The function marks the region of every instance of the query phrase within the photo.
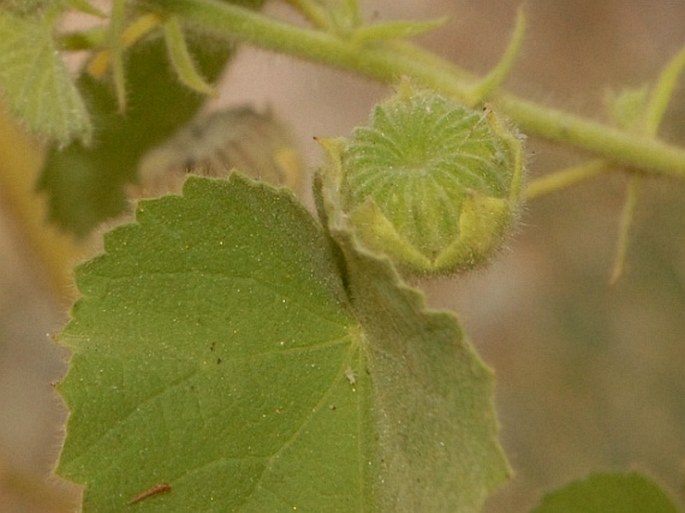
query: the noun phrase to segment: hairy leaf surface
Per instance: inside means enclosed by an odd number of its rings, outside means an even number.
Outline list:
[[[675,506],[659,486],[649,479],[636,473],[624,474],[595,474],[584,480],[576,481],[545,496],[539,506],[531,513],[677,513]]]
[[[92,128],[84,102],[58,52],[53,40],[51,21],[35,16],[22,16],[3,10],[0,14],[0,93],[13,112],[31,131],[55,140],[61,145],[68,143],[73,139],[89,140],[92,132]]]
[[[373,254],[356,240],[355,232],[337,201],[335,174],[327,173],[316,176],[316,187],[318,208],[343,256],[348,292],[355,313],[369,341],[365,353],[368,368],[374,378],[371,412],[379,443],[375,494],[383,512],[478,512],[489,493],[508,477],[510,469],[497,440],[498,427],[492,403],[492,377],[463,336],[455,318],[450,313],[426,312],[420,293],[404,285],[386,257]]]
[[[426,312],[418,293],[402,286],[386,262],[344,247],[347,263],[310,214],[289,194],[233,176],[227,181],[192,178],[186,183],[183,196],[141,202],[135,224],[116,229],[106,237],[106,253],[78,268],[77,280],[82,296],[61,339],[73,352],[69,373],[59,387],[71,412],[58,472],[86,486],[84,513],[127,512],[127,503],[146,490],[164,490],[134,504],[138,512],[314,512],[318,513],[477,512],[487,491],[504,477],[506,468],[495,440],[490,375],[465,343],[453,316]]]

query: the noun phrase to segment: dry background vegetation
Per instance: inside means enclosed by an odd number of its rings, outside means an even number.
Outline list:
[[[527,208],[520,231],[492,268],[444,282],[426,284],[431,304],[456,310],[472,340],[497,374],[497,405],[501,416],[503,440],[517,477],[489,502],[488,511],[511,513],[527,512],[544,490],[594,470],[640,468],[660,480],[679,503],[685,506],[685,184],[667,181],[645,180],[625,277],[614,287],[607,286],[626,178],[618,173],[535,201]],[[26,241],[7,190],[0,190],[0,512],[5,513],[61,513],[75,510],[76,489],[50,476],[63,434],[65,411],[50,384],[63,375],[67,354],[54,345],[49,335],[59,330],[66,317],[66,298],[55,296],[40,265]],[[524,52],[506,87],[540,102],[603,119],[602,98],[607,87],[638,86],[654,78],[670,57],[685,43],[685,0],[528,0],[529,26]],[[229,73],[219,105],[252,102],[260,107],[271,105],[279,116],[291,122],[310,165],[320,157],[311,136],[344,134],[367,117],[369,107],[387,92],[384,87],[336,71],[245,48]],[[423,39],[428,47],[473,71],[483,72],[495,63],[507,40],[518,2],[499,0],[368,0],[368,16],[381,19],[452,16],[448,26]],[[580,155],[531,139],[528,146],[530,177],[583,160]],[[670,141],[685,145],[685,87],[680,87],[661,132]],[[0,172],[4,172],[13,159],[0,153]],[[280,14],[286,10],[274,4],[270,9]]]

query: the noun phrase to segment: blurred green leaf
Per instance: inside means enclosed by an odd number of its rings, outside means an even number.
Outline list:
[[[67,5],[71,8],[86,14],[102,18],[106,18],[107,15],[101,10],[97,7],[92,5],[89,0],[66,0]]]
[[[173,67],[169,64],[165,42],[160,38],[138,44],[126,52],[126,112],[120,113],[111,82],[96,79],[86,73],[81,74],[78,85],[88,103],[95,127],[94,141],[90,146],[76,142],[62,149],[54,146],[49,152],[38,187],[49,194],[49,218],[79,236],[84,236],[104,220],[121,214],[126,207],[123,185],[135,181],[140,159],[150,149],[163,142],[193,117],[207,98],[190,90],[179,81]],[[189,37],[188,46],[200,73],[210,81],[217,80],[234,49],[222,42],[198,37]],[[263,0],[246,0],[238,3],[251,7],[259,7]]]
[[[69,373],[59,388],[71,411],[58,472],[85,485],[84,512],[120,513],[137,494],[165,482],[171,490],[136,503],[137,512],[187,511],[269,513],[303,511],[322,513],[401,512],[459,513],[477,511],[488,491],[506,475],[506,466],[495,440],[491,377],[463,339],[454,316],[426,311],[418,293],[401,285],[388,263],[350,252],[350,302],[333,251],[318,224],[290,193],[251,183],[234,173],[228,181],[189,178],[182,196],[141,202],[136,224],[121,227],[106,236],[106,253],[80,267],[76,276],[83,297],[73,309],[73,319],[60,337],[73,352]]]
[[[595,474],[587,479],[574,482],[545,496],[539,506],[534,509],[531,513],[677,513],[675,506],[662,490],[652,481],[636,473],[624,474]]]
[[[56,4],[63,0],[0,0],[0,10],[22,15],[35,15],[41,12],[45,8]]]
[[[46,18],[16,15],[9,12],[0,12],[0,89],[4,100],[17,118],[33,132],[56,140],[58,144],[63,145],[76,138],[89,141],[92,131],[92,126],[84,103],[56,49],[52,36],[52,22]]]
[[[124,185],[135,180],[139,160],[147,150],[162,142],[180,126],[192,118],[206,98],[189,90],[179,82],[168,63],[163,40],[160,39],[135,46],[127,53],[127,111],[119,114],[116,98],[110,84],[84,73],[79,80],[79,87],[88,101],[96,128],[93,145],[88,146],[76,142],[62,149],[54,147],[50,150],[38,187],[49,194],[50,218],[79,236],[86,235],[101,222],[122,212],[125,207]],[[231,52],[230,48],[207,41],[199,41],[195,46],[198,63],[206,75],[215,78],[222,70]]]

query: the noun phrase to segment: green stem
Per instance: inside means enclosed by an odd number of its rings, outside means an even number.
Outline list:
[[[591,161],[580,165],[562,169],[551,173],[536,179],[529,182],[524,193],[527,200],[534,199],[547,194],[561,190],[591,178],[605,173],[611,170],[612,166],[605,161],[600,159]]]
[[[125,112],[126,108],[126,84],[125,73],[123,59],[123,46],[121,38],[125,28],[125,11],[126,5],[125,0],[114,0],[112,7],[111,20],[110,25],[109,44],[111,55],[111,66],[114,85],[118,105],[121,113]]]
[[[201,94],[210,95],[215,95],[214,88],[209,84],[205,80],[197,70],[194,62],[186,43],[185,36],[178,17],[172,16],[167,19],[163,25],[163,31],[170,61],[178,75],[179,80],[187,87]]]
[[[513,119],[524,133],[534,134],[552,141],[568,144],[591,152],[629,168],[638,169],[647,173],[662,175],[685,179],[685,150],[665,143],[654,138],[632,133],[558,110],[541,106],[506,93],[502,93],[497,98],[496,104]]]
[[[630,237],[630,233],[634,218],[641,179],[640,175],[631,175],[626,190],[626,198],[622,212],[619,229],[619,233],[615,257],[609,282],[611,285],[616,284],[622,275],[624,270],[626,258]]]
[[[450,72],[447,65],[436,69],[433,64],[415,60],[413,55],[406,55],[385,45],[361,46],[349,40],[316,30],[300,28],[238,6],[213,0],[139,0],[140,5],[161,14],[179,14],[186,23],[211,32],[218,36],[251,44],[258,47],[349,70],[386,83],[395,83],[403,76],[411,76],[419,81],[444,93],[463,100],[470,90],[471,82],[465,82]]]
[[[426,85],[462,101],[467,101],[474,81],[467,79],[468,73],[452,73],[449,66],[435,66],[433,61],[417,60],[398,50],[397,46],[381,44],[360,47],[352,42],[320,31],[296,27],[235,5],[214,0],[139,0],[140,5],[160,13],[181,15],[185,22],[230,40],[235,40],[320,63],[352,71],[386,83],[395,83],[401,76],[409,76]],[[685,179],[685,149],[666,144],[653,138],[629,133],[600,123],[536,104],[507,93],[499,93],[491,101],[520,126],[523,131],[552,141],[571,145],[594,153],[616,163],[651,174],[663,175]]]
[[[685,68],[685,47],[675,56],[661,73],[651,96],[647,111],[645,126],[645,133],[648,135],[655,135],[657,131],[677,84],[678,78]]]

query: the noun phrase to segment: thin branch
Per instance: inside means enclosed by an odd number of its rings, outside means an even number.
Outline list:
[[[647,107],[647,113],[644,132],[648,135],[655,135],[678,82],[679,76],[685,68],[685,47],[669,62],[662,72],[651,96],[649,105]]]
[[[610,286],[616,284],[623,274],[630,237],[630,233],[633,223],[641,179],[639,175],[634,174],[630,176],[626,191],[626,199],[623,206],[619,228],[618,240],[616,248],[616,253],[609,281]]]
[[[612,166],[604,160],[594,160],[583,164],[562,169],[548,174],[532,181],[526,187],[525,193],[526,200],[534,199],[547,194],[561,190],[586,180],[603,174],[611,170]]]
[[[523,7],[518,8],[515,27],[506,49],[498,64],[483,78],[474,86],[470,94],[472,98],[469,105],[477,105],[488,99],[493,92],[500,88],[508,76],[520,53],[526,31],[527,21],[526,13]]]

